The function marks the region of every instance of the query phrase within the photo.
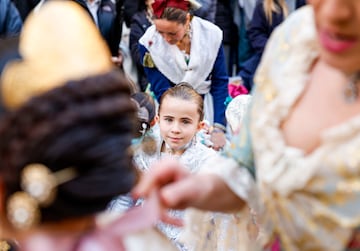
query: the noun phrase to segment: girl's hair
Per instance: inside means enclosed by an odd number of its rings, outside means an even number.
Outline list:
[[[40,208],[42,221],[51,221],[92,214],[105,209],[108,203],[115,195],[128,193],[135,183],[137,178],[136,170],[132,163],[132,152],[127,150],[131,143],[136,117],[136,108],[130,97],[130,91],[128,83],[124,76],[116,70],[105,74],[91,77],[76,81],[70,81],[64,85],[32,98],[18,109],[6,114],[0,122],[0,176],[4,182],[6,193],[6,199],[17,191],[21,191],[21,175],[24,167],[32,163],[39,163],[45,165],[53,173],[69,167],[74,168],[77,174],[75,178],[57,187],[57,194],[53,202],[47,207]]]
[[[144,92],[140,92],[132,94],[132,100],[136,103],[138,119],[136,128],[135,137],[133,145],[135,151],[140,146],[143,152],[149,155],[153,155],[156,151],[156,142],[152,135],[148,133],[152,125],[152,123],[155,119],[156,113],[156,106],[153,98],[148,94]],[[141,143],[136,145],[136,142]]]
[[[144,135],[146,131],[150,129],[152,121],[155,119],[156,113],[156,108],[155,103],[152,97],[148,94],[144,92],[138,92],[131,95],[132,100],[136,103],[137,110],[137,114],[138,122],[137,129],[135,133],[135,137],[140,137]]]
[[[200,121],[202,121],[204,117],[203,99],[201,95],[196,92],[190,84],[183,82],[178,84],[164,92],[164,93],[161,97],[159,105],[159,110],[160,112],[163,101],[166,96],[169,96],[182,99],[183,100],[192,101],[197,104],[198,108],[198,113],[200,116]]]
[[[265,14],[266,17],[269,23],[272,24],[272,16],[273,12],[278,13],[282,13],[284,18],[288,16],[288,8],[285,0],[263,0],[263,7]]]
[[[186,24],[186,20],[188,12],[184,10],[178,8],[170,7],[166,7],[164,10],[163,14],[161,15],[161,19],[165,19],[169,21],[173,21],[182,24]]]

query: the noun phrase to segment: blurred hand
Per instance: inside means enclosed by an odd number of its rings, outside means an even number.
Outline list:
[[[154,191],[158,191],[161,206],[166,209],[184,209],[190,207],[197,208],[202,210],[219,211],[226,211],[240,208],[244,205],[243,201],[234,194],[222,179],[218,176],[214,174],[191,174],[188,170],[181,166],[179,162],[173,159],[166,159],[156,163],[151,167],[150,171],[144,174],[132,192],[134,198],[142,197],[147,198]],[[162,218],[163,221],[167,222],[166,218]]]
[[[211,134],[210,139],[213,144],[213,149],[217,151],[221,150],[225,145],[226,143],[226,137],[224,132],[220,129],[215,128],[211,131],[210,136]]]
[[[120,51],[117,57],[113,56],[111,59],[113,63],[114,64],[119,67],[122,67],[123,61],[123,57],[121,53]]]
[[[147,197],[154,191],[159,191],[160,196],[160,200],[164,207],[169,208],[176,209],[180,209],[186,207],[186,206],[183,202],[185,199],[181,197],[188,197],[188,189],[183,187],[183,183],[190,174],[190,172],[181,166],[179,162],[173,159],[165,159],[156,163],[151,167],[149,172],[144,174],[141,178],[140,181],[133,190],[133,196],[136,198],[143,197]],[[178,192],[174,191],[174,187],[180,189]]]

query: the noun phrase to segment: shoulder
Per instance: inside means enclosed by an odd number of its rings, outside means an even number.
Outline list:
[[[148,21],[146,15],[144,11],[141,11],[137,12],[133,15],[132,20],[132,22],[137,22],[142,23]]]
[[[211,22],[196,16],[193,16],[192,21],[191,20],[192,25],[200,26],[203,31],[218,32],[222,32],[220,28],[218,26]]]
[[[216,25],[206,20],[199,17],[193,16],[191,23],[192,31],[193,29],[194,39],[200,40],[203,45],[207,44],[208,46],[211,42],[214,46],[214,48],[216,48],[220,46],[223,38],[223,31]]]
[[[158,40],[159,39],[158,37],[159,35],[157,34],[155,25],[151,25],[145,32],[141,38],[139,39],[139,43],[143,45],[148,49],[154,42],[154,40]]]

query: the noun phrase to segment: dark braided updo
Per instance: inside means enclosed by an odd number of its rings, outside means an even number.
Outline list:
[[[92,77],[77,81],[71,81],[64,85],[39,96],[33,98],[16,110],[6,114],[0,122],[0,173],[5,185],[7,197],[17,191],[21,191],[20,180],[21,170],[29,163],[41,163],[45,165],[53,172],[69,167],[74,167],[78,175],[74,179],[59,186],[55,200],[50,206],[41,209],[42,221],[50,221],[91,214],[105,209],[107,204],[115,195],[128,193],[135,183],[137,175],[132,163],[132,153],[128,150],[133,136],[134,124],[136,120],[136,107],[130,99],[130,91],[128,81],[117,70],[106,74]]]

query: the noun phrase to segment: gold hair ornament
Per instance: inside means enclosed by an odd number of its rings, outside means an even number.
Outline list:
[[[66,182],[76,177],[75,169],[71,167],[52,173],[44,164],[28,164],[23,170],[21,176],[21,187],[23,191],[15,192],[9,199],[7,205],[8,219],[15,228],[25,230],[23,229],[28,229],[35,225],[39,222],[41,217],[40,210],[40,206],[45,207],[49,206],[54,200],[56,196],[56,187],[61,184]]]
[[[68,1],[48,1],[35,13],[31,13],[24,24],[20,37],[19,45],[19,49],[22,59],[9,62],[5,67],[0,77],[2,100],[7,109],[16,109],[33,97],[44,93],[52,89],[63,85],[70,80],[78,80],[87,77],[106,73],[112,70],[114,66],[111,61],[111,55],[105,41],[89,16],[79,4]]]

